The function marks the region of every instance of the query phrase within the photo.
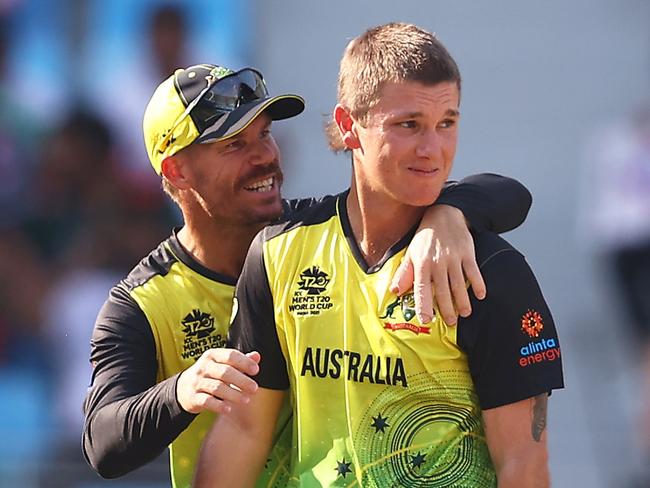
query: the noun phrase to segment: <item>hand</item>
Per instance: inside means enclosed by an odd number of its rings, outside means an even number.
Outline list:
[[[193,365],[181,373],[177,382],[176,394],[181,407],[189,413],[198,413],[207,410],[217,413],[226,413],[230,411],[233,404],[247,404],[251,400],[249,395],[257,392],[258,384],[248,376],[259,373],[259,362],[261,357],[258,352],[252,352],[245,354],[233,349],[220,348],[206,350]]]
[[[474,243],[461,210],[447,205],[434,205],[427,210],[400,266],[393,277],[391,291],[399,295],[413,287],[416,313],[421,323],[429,323],[434,315],[433,304],[434,296],[443,319],[449,326],[457,323],[457,312],[464,317],[471,315],[471,308],[465,276],[478,299],[483,299],[486,294],[486,288],[475,259]]]

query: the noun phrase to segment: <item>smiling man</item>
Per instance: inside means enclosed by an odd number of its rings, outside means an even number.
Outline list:
[[[549,486],[545,424],[548,392],[564,385],[555,326],[535,279],[522,255],[497,235],[485,232],[475,236],[476,256],[490,293],[481,303],[473,299],[473,314],[450,329],[438,313],[432,323],[422,323],[414,314],[412,296],[397,297],[389,288],[390,279],[426,210],[438,197],[451,169],[457,146],[461,79],[455,61],[434,35],[411,24],[388,24],[369,30],[349,43],[341,62],[338,97],[329,144],[336,150],[351,151],[353,162],[351,188],[292,218],[288,223],[267,228],[254,239],[237,286],[235,314],[229,337],[231,344],[261,361],[255,378],[260,387],[247,404],[238,406],[218,420],[204,442],[196,478],[197,487],[227,487],[252,486],[267,457],[277,414],[288,391],[293,410],[293,445],[288,486],[351,486],[526,487]],[[538,348],[553,342],[559,353],[524,367],[519,358],[522,347],[533,342]]]

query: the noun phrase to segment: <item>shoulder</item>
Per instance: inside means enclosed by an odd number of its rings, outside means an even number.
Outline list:
[[[95,338],[106,334],[121,333],[125,328],[134,329],[149,330],[148,321],[144,312],[135,297],[139,289],[153,278],[160,275],[164,276],[168,273],[173,263],[177,260],[169,248],[168,239],[162,242],[136,265],[119,283],[112,287],[106,300],[97,317],[94,334]]]
[[[490,298],[494,299],[500,294],[521,286],[525,283],[537,285],[536,279],[524,255],[510,243],[499,235],[489,232],[482,232],[475,237],[475,245],[477,262],[488,289],[488,297],[484,302]]]
[[[531,296],[538,296],[543,298],[538,281],[524,254],[503,238],[490,232],[483,232],[476,239],[476,245],[477,261],[488,290],[488,295],[483,302],[488,303],[495,301],[507,301],[514,296],[524,298]]]
[[[160,275],[164,276],[168,273],[172,265],[178,260],[171,250],[170,245],[171,238],[162,242],[136,265],[119,285],[126,290],[130,291],[143,285],[155,276]]]
[[[283,216],[277,221],[282,222],[290,218],[295,214],[320,204],[330,199],[335,198],[335,196],[329,195],[316,198],[313,197],[287,200],[283,200],[283,210],[284,208]]]
[[[504,260],[519,259],[523,259],[523,255],[510,243],[505,239],[499,235],[488,231],[484,231],[474,235],[476,256],[478,265],[481,269],[493,266],[495,261],[498,262]]]
[[[479,301],[472,297],[472,313],[469,317],[460,319],[457,329],[458,345],[466,352],[474,383],[483,409],[494,408],[538,395],[563,386],[562,365],[560,347],[554,320],[537,281],[523,255],[501,237],[482,232],[476,243],[477,256],[488,294],[484,300]]]
[[[538,283],[524,256],[514,246],[498,235],[488,232],[481,232],[475,239],[477,262],[486,285],[488,295],[481,301],[472,296],[472,314],[468,317],[459,319],[458,337],[459,343],[470,354],[476,345],[484,341],[480,336],[488,334],[491,339],[495,339],[502,335],[518,334],[520,321],[529,309],[542,310],[551,317]]]
[[[327,196],[317,201],[312,201],[311,205],[303,207],[300,211],[290,213],[283,222],[266,227],[257,237],[262,241],[267,241],[298,228],[308,226],[316,225],[327,221],[337,215],[337,204],[340,198],[344,198],[347,193],[347,191],[337,195]]]

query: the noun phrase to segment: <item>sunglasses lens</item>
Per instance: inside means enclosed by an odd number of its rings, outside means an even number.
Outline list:
[[[248,69],[241,71],[239,77],[241,82],[240,87],[240,93],[239,95],[242,103],[245,103],[267,97],[268,93],[264,82],[260,74],[255,71]]]
[[[200,131],[210,126],[213,122],[224,114],[232,111],[242,105],[267,97],[268,93],[262,77],[258,72],[250,69],[245,69],[237,73],[219,80],[209,89],[191,112],[192,117]]]

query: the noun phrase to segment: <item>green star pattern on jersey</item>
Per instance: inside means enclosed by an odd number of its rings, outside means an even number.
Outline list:
[[[422,373],[409,378],[409,394],[406,399],[393,388],[387,387],[374,401],[361,422],[354,441],[354,445],[365,445],[364,449],[356,450],[362,471],[363,486],[373,487],[398,486],[422,487],[485,486],[494,480],[494,472],[485,441],[480,418],[473,399],[466,404],[456,402],[468,393],[463,383],[467,381],[454,371],[446,371],[434,375]],[[432,395],[439,399],[449,398],[449,402],[431,403]],[[429,441],[432,437],[439,440],[433,445]]]

